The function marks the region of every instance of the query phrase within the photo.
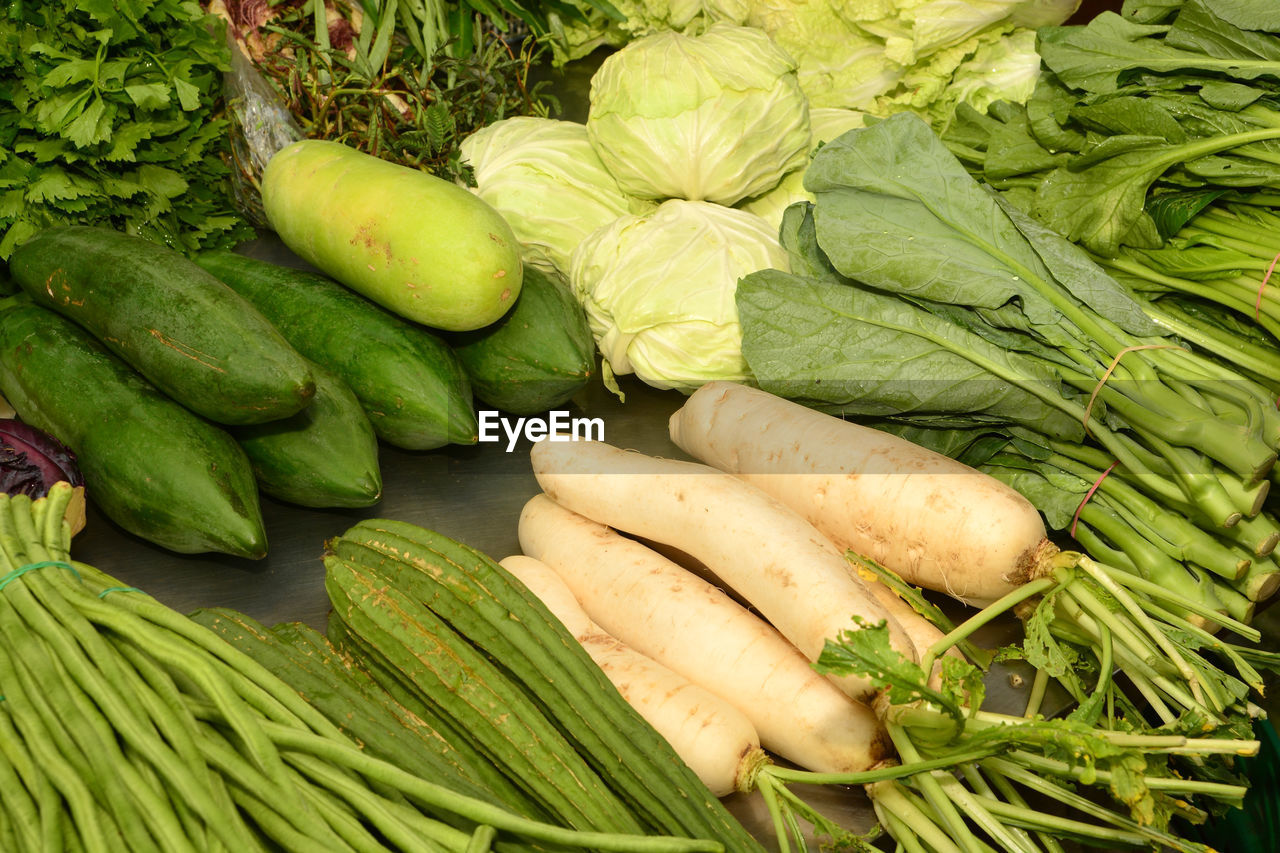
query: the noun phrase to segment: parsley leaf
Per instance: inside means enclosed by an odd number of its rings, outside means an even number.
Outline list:
[[[95,224],[149,237],[186,252],[231,245],[253,235],[234,205],[229,168],[230,136],[221,98],[222,73],[230,66],[222,23],[186,0],[49,0],[14,5],[0,22],[0,262],[34,233],[57,224]]]

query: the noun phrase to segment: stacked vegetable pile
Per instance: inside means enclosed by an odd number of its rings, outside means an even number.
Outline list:
[[[77,454],[91,500],[127,531],[182,554],[210,551],[260,558],[267,550],[257,492],[298,505],[317,507],[366,507],[381,498],[378,439],[405,449],[427,450],[478,438],[471,377],[482,400],[515,411],[541,411],[567,399],[587,381],[593,363],[582,309],[552,281],[533,271],[521,299],[509,294],[497,319],[487,305],[470,318],[468,334],[446,342],[441,331],[399,316],[331,279],[223,252],[202,254],[196,262],[147,240],[91,226],[66,226],[41,232],[17,248],[11,266],[23,291],[0,306],[0,388],[25,422],[53,435]],[[473,287],[453,269],[452,295],[464,305]],[[483,204],[457,189],[466,204]]]
[[[68,559],[69,526],[62,515],[73,488],[63,481],[41,499],[0,496],[0,666],[6,691],[0,706],[0,773],[6,794],[0,802],[0,843],[6,851],[174,851],[199,850],[450,851],[454,853],[576,848],[628,851],[713,851],[758,849],[708,795],[703,822],[683,837],[642,835],[627,808],[619,805],[618,832],[582,830],[508,807],[480,782],[464,780],[456,757],[430,743],[431,734],[391,701],[365,690],[355,677],[327,675],[304,683],[321,686],[321,711],[268,668],[206,628],[91,567]],[[316,638],[301,635],[292,653],[257,635],[250,643],[303,683],[296,660]],[[699,817],[695,783],[677,792],[687,814]],[[624,738],[611,715],[592,722],[602,737]],[[352,704],[324,702],[331,682],[345,685]],[[355,740],[356,732],[375,735],[368,745]],[[661,786],[670,774],[651,778],[647,784]]]
[[[738,384],[712,382],[696,392],[671,419],[672,439],[708,465],[656,458],[595,442],[537,443],[531,454],[543,494],[527,502],[518,525],[522,555],[501,563],[546,601],[628,697],[715,788],[762,791],[782,849],[805,844],[802,821],[837,849],[862,849],[861,842],[810,808],[788,788],[793,781],[866,785],[885,829],[908,850],[1054,852],[1067,837],[1110,848],[1132,846],[1191,851],[1208,849],[1177,837],[1173,817],[1196,822],[1241,803],[1248,783],[1233,770],[1233,756],[1253,754],[1251,692],[1262,690],[1255,664],[1275,667],[1277,656],[1216,638],[1201,625],[1258,640],[1258,632],[1185,596],[1049,544],[1036,509],[1009,487],[940,454]],[[1015,608],[1025,620],[1026,640],[999,653],[1032,661],[1038,673],[1022,716],[983,710],[983,672],[957,652],[986,667],[992,655],[966,642],[982,625]],[[879,545],[890,565],[913,569],[940,585],[994,594],[999,600],[956,627],[892,570],[858,554],[869,542]],[[1064,718],[1047,720],[1040,714],[1048,680],[1057,680],[1079,704]],[[1116,800],[1111,808],[1074,790],[1077,785],[1095,785]],[[806,769],[786,771],[761,756],[761,745]],[[1045,796],[1066,810],[1045,814],[1026,805]]]
[[[901,0],[891,3],[853,5],[754,0],[677,4],[636,0],[619,0],[613,4],[621,14],[612,16],[601,10],[587,9],[585,24],[569,15],[551,43],[558,63],[585,55],[602,44],[618,47],[660,31],[697,35],[720,22],[762,30],[798,62],[800,86],[815,106],[869,110],[881,115],[903,109],[921,110],[944,125],[956,103],[969,102],[981,108],[995,99],[1022,101],[1029,95],[1039,68],[1034,42],[1034,28],[1064,22],[1079,5],[1077,0],[985,0],[979,3],[956,3],[945,0]],[[744,54],[743,65],[750,65],[753,57]],[[569,4],[581,8],[595,4]]]
[[[1203,0],[1179,4],[1127,3],[1124,15],[1102,14],[1085,26],[1047,28],[1040,33],[1045,71],[1026,107],[1000,103],[988,113],[963,109],[943,139],[974,172],[1028,214],[1087,249],[1099,263],[1145,298],[1144,307],[1157,322],[1274,388],[1276,325],[1274,290],[1267,287],[1275,253],[1278,122],[1276,67],[1280,59],[1280,27],[1271,11]]]

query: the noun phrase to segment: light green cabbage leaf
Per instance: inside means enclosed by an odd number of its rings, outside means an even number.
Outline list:
[[[477,185],[472,190],[504,216],[521,244],[524,261],[546,271],[567,275],[571,254],[585,236],[620,216],[652,208],[655,204],[624,195],[590,146],[584,124],[531,116],[518,116],[497,121],[469,135],[460,145],[462,160],[472,168]]]
[[[679,389],[687,394],[711,380],[751,381],[742,353],[735,294],[738,279],[747,274],[765,268],[789,269],[788,255],[767,223],[755,214],[707,202],[672,199],[647,214],[623,216],[588,236],[573,254],[569,282],[584,307],[608,375],[634,374],[642,381],[660,389]]]
[[[738,203],[736,207],[756,214],[769,223],[775,234],[779,232],[786,207],[797,202],[814,200],[813,196],[804,189],[803,180],[806,164],[787,174],[777,186],[762,194]],[[837,108],[812,108],[810,112],[811,138],[811,151],[836,138],[845,132],[864,126],[866,115],[860,111]]]
[[[591,80],[590,105],[586,125],[591,145],[622,191],[639,198],[705,200],[727,205],[774,187],[785,174],[806,161],[810,133],[807,101],[800,89],[792,58],[759,29],[717,23],[699,36],[666,31],[639,39],[606,58]]]

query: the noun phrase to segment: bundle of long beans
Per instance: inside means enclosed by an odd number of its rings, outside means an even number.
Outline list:
[[[462,795],[366,753],[286,683],[203,626],[88,565],[69,559],[70,529],[63,516],[73,489],[60,482],[43,498],[0,496],[0,825],[0,849],[7,851],[166,851],[226,850],[365,851],[479,851],[587,847],[600,850],[667,851],[722,850],[719,843],[667,837],[579,832],[521,817],[488,802]]]

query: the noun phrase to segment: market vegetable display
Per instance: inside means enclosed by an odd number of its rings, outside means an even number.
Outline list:
[[[754,781],[768,805],[781,850],[806,843],[798,825],[806,819],[838,849],[864,849],[805,805],[788,787],[793,782],[865,785],[885,828],[908,849],[947,851],[1057,851],[1066,837],[1101,846],[1206,851],[1205,846],[1178,838],[1170,824],[1174,817],[1201,823],[1209,812],[1241,804],[1246,786],[1230,769],[1232,756],[1256,754],[1258,742],[1245,733],[1251,711],[1244,692],[1262,685],[1248,659],[1274,666],[1276,657],[1216,640],[1208,632],[1174,616],[1157,603],[1174,597],[1150,586],[1131,592],[1106,568],[1078,555],[1062,554],[1047,571],[959,625],[949,623],[890,571],[849,551],[846,572],[904,593],[902,619],[937,618],[936,630],[920,633],[919,663],[893,648],[893,623],[854,618],[827,640],[814,667],[837,683],[859,675],[871,680],[876,724],[863,735],[868,745],[892,741],[898,761],[860,771],[816,773],[759,766]],[[760,581],[723,568],[659,511],[668,463],[630,451],[606,466],[590,448],[562,452],[595,463],[539,481],[549,491],[528,501],[520,519],[521,548],[560,575],[594,621],[716,693],[728,679],[750,684],[753,676],[719,671],[753,643],[724,632],[699,579],[643,545],[554,502],[563,494],[585,515],[608,521],[696,560],[737,594],[758,597]],[[1025,641],[1000,653],[1032,661],[1039,671],[1024,715],[994,714],[983,709],[983,672],[952,652],[991,620],[1019,605],[1028,628]],[[682,512],[706,527],[743,538],[741,506],[705,486],[691,467],[680,490]],[[1079,705],[1065,718],[1046,720],[1041,714],[1046,678],[1058,678]],[[787,702],[770,704],[735,687],[717,693],[749,714],[748,698],[784,719],[798,712]],[[772,414],[768,406],[738,417],[743,447]],[[812,430],[796,430],[787,445],[801,456],[823,452]],[[779,575],[773,563],[773,597],[820,590]],[[811,487],[809,502],[825,497],[822,477],[784,472],[773,476],[801,479]],[[1216,669],[1203,649],[1220,653],[1251,687]],[[1079,784],[1096,785],[1115,801],[1114,808],[1076,792]],[[1255,640],[1258,633],[1215,613],[1205,617]],[[974,472],[953,486],[960,501],[984,475]],[[1046,798],[1068,809],[1066,814],[1028,807],[1031,798]],[[1122,668],[1139,692],[1133,696],[1112,677],[1112,666]],[[1185,715],[1167,714],[1170,699],[1183,697]],[[1149,723],[1136,701],[1150,702],[1157,721]],[[534,446],[535,473],[543,473],[537,457],[548,442]],[[749,519],[766,536],[777,528]],[[773,664],[763,659],[753,665],[768,674]],[[655,516],[666,528],[645,527]],[[920,505],[904,498],[898,510]]]
[[[338,143],[303,139],[272,155],[262,178],[262,201],[269,225],[297,255],[340,282],[403,317],[437,329],[463,331],[484,327],[508,312],[520,292],[522,269],[517,241],[506,221],[488,204],[454,184],[421,171],[393,164]]]
[[[1000,201],[974,181],[923,122],[905,114],[848,134],[820,149],[805,179],[818,201],[789,211],[782,237],[792,256],[792,273],[760,271],[744,278],[737,289],[746,358],[762,388],[828,411],[954,431],[961,447],[978,431],[1017,429],[1069,456],[1098,462],[1163,505],[1186,512],[1188,519],[1213,536],[1260,512],[1276,447],[1276,412],[1270,391],[1208,357],[1188,350],[1147,317],[1140,302],[1072,245]],[[1185,590],[1203,570],[1179,566],[1170,583]],[[1240,592],[1229,586],[1203,601],[1216,610]],[[1242,568],[1233,556],[1218,572],[1236,580]]]
[[[67,0],[47,2],[10,2],[0,18],[0,76],[6,80],[6,96],[0,100],[0,261],[7,260],[16,247],[43,229],[62,224],[98,225],[134,234],[186,251],[232,245],[253,234],[233,205],[227,155],[231,148],[226,117],[220,111],[221,74],[229,67],[222,27],[193,3],[169,0],[136,4],[84,4]]]
[[[20,246],[9,262],[14,278],[34,302],[75,321],[167,395],[199,415],[224,424],[260,423],[293,415],[309,403],[316,387],[307,363],[250,303],[180,254],[155,243],[105,228],[70,226],[44,230]]]
[[[1086,25],[1048,28],[1040,32],[1046,70],[1027,105],[996,104],[986,113],[963,109],[943,139],[974,173],[1036,219],[1085,247],[1102,266],[1144,298],[1144,309],[1165,328],[1272,386],[1276,332],[1274,294],[1267,284],[1275,250],[1270,245],[1276,224],[1277,84],[1269,69],[1280,55],[1280,28],[1266,10],[1209,0],[1181,3],[1130,3],[1123,16],[1102,13]]]

